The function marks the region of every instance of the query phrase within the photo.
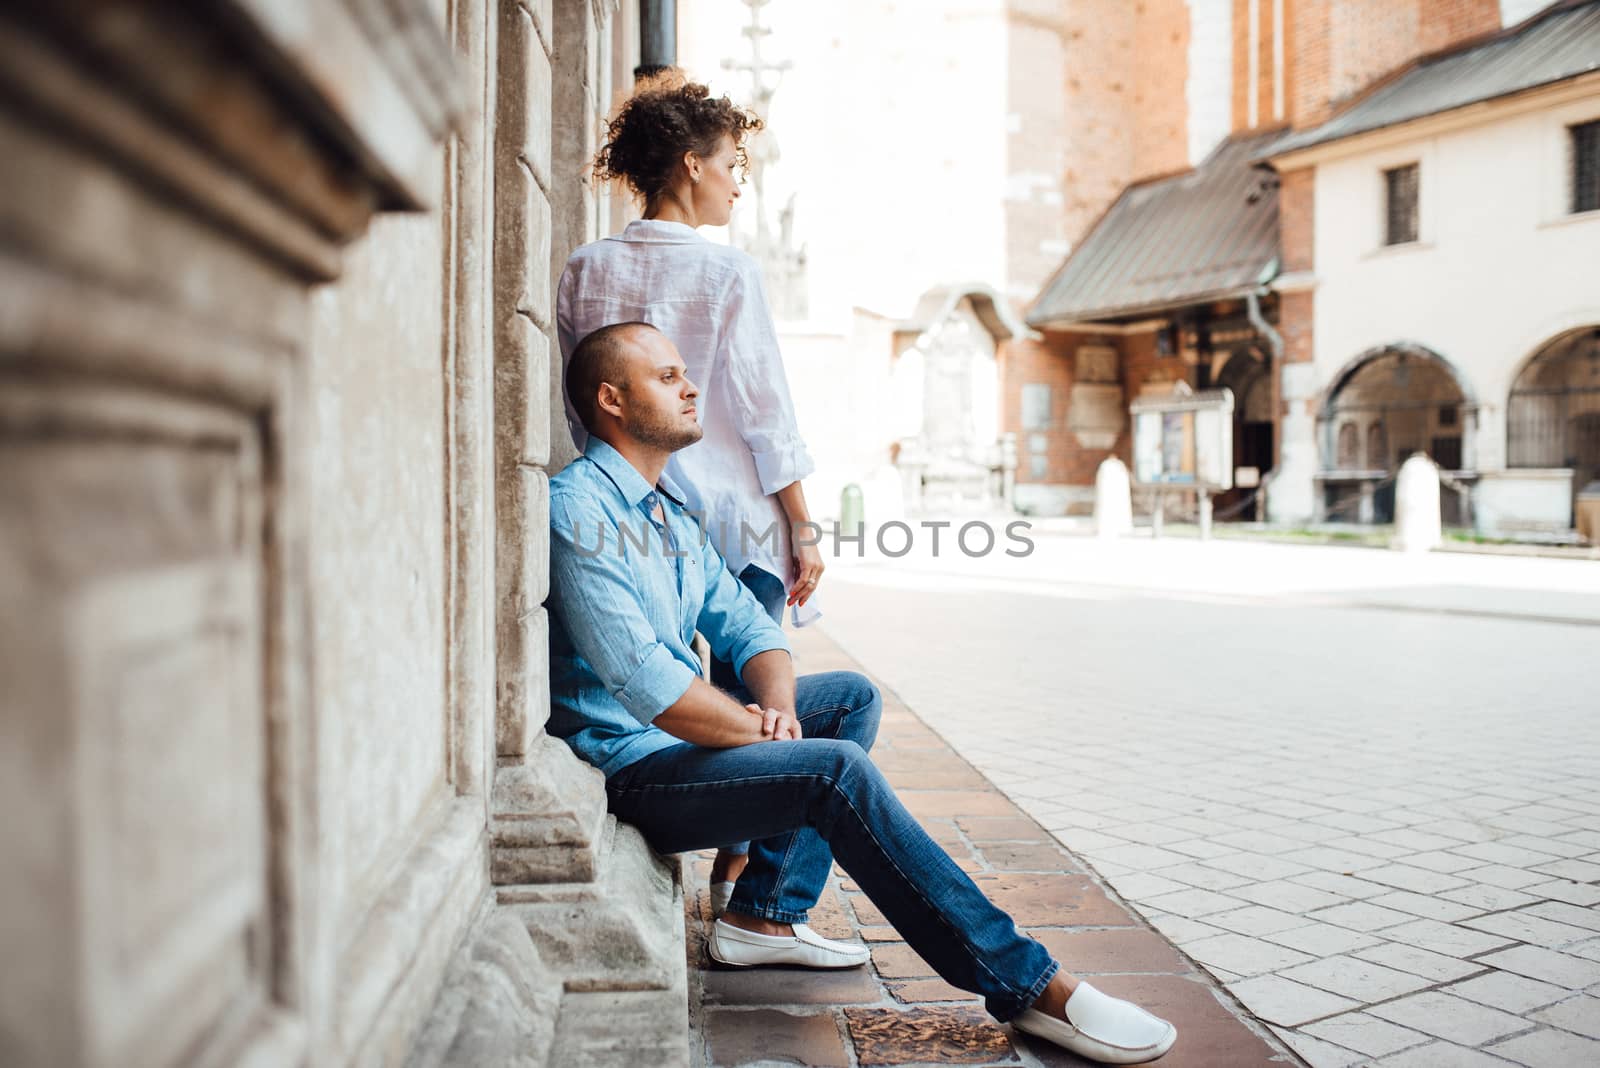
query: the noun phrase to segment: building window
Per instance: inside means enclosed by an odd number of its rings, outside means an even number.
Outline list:
[[[1359,468],[1359,431],[1354,422],[1345,422],[1338,429],[1336,453],[1336,467],[1341,470],[1353,470]]]
[[[1052,394],[1051,386],[1047,384],[1030,383],[1022,385],[1022,422],[1024,430],[1033,431],[1049,430],[1051,426]]]
[[[1576,213],[1600,210],[1600,119],[1569,127],[1572,167],[1572,183],[1571,212]]]
[[[1371,424],[1368,428],[1367,437],[1366,468],[1370,470],[1386,470],[1389,465],[1386,426],[1381,420]]]
[[[1417,242],[1418,235],[1419,165],[1410,164],[1384,171],[1385,191],[1385,245],[1396,245]]]

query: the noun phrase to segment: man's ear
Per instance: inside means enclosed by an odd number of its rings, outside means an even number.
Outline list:
[[[598,388],[597,403],[598,410],[620,419],[622,414],[621,403],[621,390],[611,383],[603,381]]]

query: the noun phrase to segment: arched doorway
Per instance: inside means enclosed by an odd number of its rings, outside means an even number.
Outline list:
[[[1454,368],[1444,358],[1420,345],[1396,344],[1372,350],[1356,359],[1335,380],[1324,403],[1319,430],[1325,520],[1386,523],[1393,520],[1393,476],[1402,462],[1416,452],[1424,453],[1458,479],[1473,465],[1473,421],[1476,409]],[[1467,509],[1457,493],[1442,495],[1443,521],[1452,526],[1468,522]]]
[[[959,510],[972,507],[991,507],[1004,496],[1005,457],[999,431],[999,375],[997,348],[1000,342],[1025,335],[1027,328],[1013,316],[996,291],[989,287],[971,284],[935,288],[921,298],[914,318],[896,325],[896,354],[891,373],[891,401],[901,433],[891,452],[904,481],[907,505],[914,510]]]
[[[1235,469],[1255,469],[1258,478],[1264,478],[1274,465],[1275,446],[1271,404],[1272,386],[1268,360],[1265,355],[1254,347],[1241,347],[1231,352],[1215,373],[1214,386],[1231,390],[1234,396],[1233,459]],[[1249,488],[1237,486],[1216,498],[1214,505],[1219,518],[1253,519],[1256,513],[1246,503],[1255,491]]]
[[[1600,324],[1571,331],[1547,343],[1529,360],[1513,384],[1507,405],[1507,466],[1513,468],[1570,468],[1574,495],[1590,482],[1600,478]]]

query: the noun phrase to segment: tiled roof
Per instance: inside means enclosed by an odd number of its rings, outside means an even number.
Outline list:
[[[1600,0],[1559,3],[1479,44],[1424,58],[1325,123],[1300,132],[1272,147],[1273,154],[1281,154],[1365,133],[1564,80],[1600,70]]]
[[[1128,187],[1049,281],[1026,317],[1031,327],[1123,318],[1204,300],[1238,295],[1275,275],[1278,255],[1278,206],[1275,180],[1251,161],[1267,153],[1285,134],[1279,130],[1229,138],[1198,167],[1184,174]]]

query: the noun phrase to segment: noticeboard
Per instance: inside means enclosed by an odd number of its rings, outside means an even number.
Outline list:
[[[1184,487],[1220,492],[1232,488],[1233,462],[1232,454],[1234,397],[1230,389],[1195,392],[1181,384],[1170,395],[1137,399],[1129,408],[1133,419],[1134,481],[1142,485]]]

